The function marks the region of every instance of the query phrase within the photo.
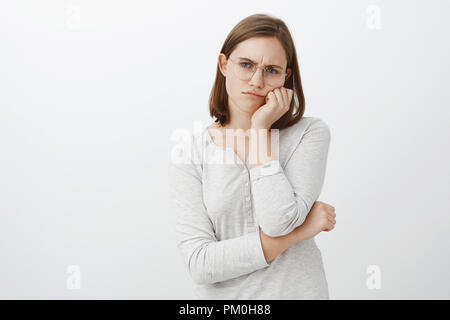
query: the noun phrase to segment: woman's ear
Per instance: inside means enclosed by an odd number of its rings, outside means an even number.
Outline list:
[[[288,79],[289,79],[290,75],[291,77],[292,71],[289,67],[286,72],[287,74],[285,81]]]
[[[224,77],[226,77],[227,71],[227,66],[228,62],[226,57],[225,54],[221,53],[220,52],[218,59],[218,65],[220,70]]]

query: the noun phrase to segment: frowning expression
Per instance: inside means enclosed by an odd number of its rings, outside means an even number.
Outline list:
[[[278,83],[269,84],[264,77],[264,69],[268,67],[271,72],[281,71],[290,74],[291,70],[286,68],[287,63],[285,51],[280,41],[275,37],[254,37],[239,43],[230,55],[228,61],[224,54],[219,54],[219,67],[222,73],[226,78],[226,88],[228,96],[228,106],[231,108],[237,108],[242,112],[252,113],[265,103],[265,97],[271,90],[284,85],[284,78]],[[255,66],[259,67],[250,79],[243,80],[237,76],[236,68]],[[248,92],[256,93],[254,95],[248,93]]]

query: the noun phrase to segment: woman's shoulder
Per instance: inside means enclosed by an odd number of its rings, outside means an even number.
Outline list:
[[[280,138],[283,138],[285,140],[292,140],[293,143],[298,142],[298,140],[303,138],[304,135],[309,134],[309,135],[322,136],[329,139],[331,135],[330,129],[328,124],[321,118],[317,117],[302,117],[298,122],[291,126],[280,130]]]
[[[290,127],[281,130],[283,130],[292,128],[299,129],[307,129],[311,127],[328,127],[328,124],[322,118],[309,116],[310,117],[303,117],[296,123]]]

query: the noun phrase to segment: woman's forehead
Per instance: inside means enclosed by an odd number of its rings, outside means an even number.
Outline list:
[[[239,43],[234,51],[233,56],[237,58],[246,58],[256,63],[260,63],[266,65],[276,65],[281,66],[286,62],[285,57],[285,53],[284,49],[278,39],[271,37],[273,38],[251,38]]]

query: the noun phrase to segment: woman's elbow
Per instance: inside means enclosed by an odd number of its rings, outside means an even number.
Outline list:
[[[195,284],[203,285],[207,284],[211,284],[218,281],[216,279],[217,277],[214,268],[208,260],[207,251],[205,246],[199,251],[194,251],[190,256],[188,267],[190,275]]]

